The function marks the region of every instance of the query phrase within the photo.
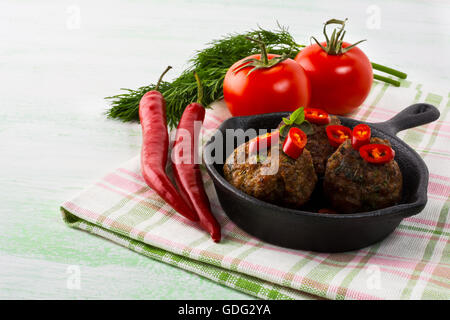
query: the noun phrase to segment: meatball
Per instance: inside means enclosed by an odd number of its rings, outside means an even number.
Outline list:
[[[310,152],[305,149],[300,157],[295,160],[291,158],[282,152],[281,144],[272,147],[266,152],[267,156],[255,155],[249,155],[248,150],[249,143],[245,143],[236,148],[233,153],[227,159],[223,168],[225,178],[235,187],[252,196],[264,201],[289,207],[299,207],[308,201],[314,189],[318,179],[315,173]],[[269,168],[279,168],[271,173]]]
[[[323,185],[324,193],[329,200],[333,208],[340,213],[349,213],[369,211],[383,208],[394,205],[401,200],[402,190],[402,174],[396,161],[394,160],[384,164],[372,164],[362,159],[358,151],[353,149],[349,139],[344,142],[328,160]],[[378,138],[371,138],[371,143],[376,143],[390,145],[389,141]]]
[[[330,115],[330,123],[326,125],[322,125],[310,123],[311,127],[311,132],[306,132],[308,140],[307,143],[306,148],[310,151],[316,173],[319,176],[323,176],[325,173],[326,164],[329,157],[335,152],[336,148],[330,145],[325,129],[327,125],[340,125],[341,123],[337,116]],[[279,124],[278,128],[282,126],[284,123],[283,121]]]

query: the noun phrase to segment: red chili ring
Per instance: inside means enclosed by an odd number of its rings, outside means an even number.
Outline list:
[[[349,128],[345,126],[339,125],[328,125],[326,128],[326,132],[328,137],[329,143],[334,147],[339,147],[345,140],[350,139],[351,139],[352,135],[352,130]]]
[[[387,163],[394,159],[395,153],[393,149],[387,145],[383,144],[366,144],[359,149],[360,156],[366,161],[373,164],[382,164]]]
[[[304,109],[305,119],[308,121],[315,124],[323,125],[328,124],[330,123],[330,119],[329,114],[325,111],[321,109],[315,108],[306,108]]]
[[[292,127],[289,131],[287,136],[283,144],[283,152],[291,158],[296,159],[302,154],[307,142],[307,135],[300,129],[296,127]]]
[[[352,146],[355,150],[359,150],[362,146],[370,143],[371,135],[371,130],[369,126],[365,124],[359,124],[353,128],[352,135]]]
[[[257,152],[262,148],[264,147],[266,148],[270,148],[274,140],[279,140],[279,132],[278,130],[276,131],[271,133],[267,133],[263,135],[259,136],[252,140],[249,144],[249,154],[253,154]]]

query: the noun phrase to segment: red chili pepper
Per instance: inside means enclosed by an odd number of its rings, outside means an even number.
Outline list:
[[[278,130],[276,131],[271,133],[267,133],[263,135],[259,136],[249,142],[249,153],[252,154],[258,152],[262,147],[269,148],[271,147],[273,141],[279,141],[279,132]]]
[[[371,130],[369,126],[365,124],[359,124],[353,128],[352,135],[352,146],[355,150],[359,150],[362,146],[370,143],[371,134]]]
[[[352,130],[349,128],[345,126],[339,125],[328,125],[326,128],[326,132],[328,137],[329,143],[334,147],[338,147],[347,139],[351,138],[352,136]]]
[[[307,143],[307,137],[305,133],[300,129],[293,126],[289,131],[287,136],[283,144],[283,152],[293,159],[297,159],[303,152],[304,148]]]
[[[161,93],[157,91],[158,86],[163,76],[171,67],[168,67],[159,80],[157,85],[154,90],[148,92],[141,98],[139,106],[139,115],[142,128],[142,137],[143,139],[141,153],[141,171],[144,179],[149,187],[153,189],[158,195],[174,209],[182,215],[192,221],[198,221],[198,217],[184,200],[180,196],[178,192],[168,177],[165,170],[167,162],[169,141],[166,119],[165,101]]]
[[[330,123],[330,119],[329,114],[325,111],[321,109],[315,108],[305,108],[304,111],[306,120],[312,123],[322,125],[328,124]]]
[[[176,138],[174,143],[172,156],[174,173],[175,180],[181,195],[198,214],[201,226],[210,233],[212,238],[216,242],[220,242],[221,234],[220,226],[211,211],[209,200],[205,191],[199,164],[195,162],[196,156],[196,149],[198,138],[199,130],[195,130],[195,123],[203,122],[205,114],[205,108],[199,103],[192,103],[185,108],[177,128]],[[201,101],[202,95],[201,85],[196,73],[195,75],[199,88],[199,101]],[[184,146],[188,146],[189,156],[183,154]]]
[[[387,163],[394,159],[395,154],[394,150],[390,146],[382,144],[366,144],[359,149],[360,156],[366,161],[370,163],[377,164],[382,164]]]

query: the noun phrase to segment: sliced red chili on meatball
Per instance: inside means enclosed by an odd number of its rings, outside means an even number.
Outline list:
[[[267,133],[263,135],[259,136],[249,142],[249,154],[253,154],[257,152],[261,149],[265,149],[270,148],[272,144],[274,144],[278,143],[279,139],[279,132],[278,130],[276,131],[271,133]]]
[[[352,146],[355,150],[359,150],[362,146],[370,143],[371,134],[371,130],[369,126],[365,124],[359,124],[353,128],[352,135]]]
[[[359,153],[364,160],[370,163],[377,164],[382,164],[387,163],[394,159],[395,153],[391,147],[383,144],[366,144],[359,149]]]
[[[339,147],[345,140],[350,139],[351,139],[352,135],[352,130],[349,128],[345,126],[341,125],[330,125],[326,127],[326,131],[328,138],[330,144],[335,147]]]
[[[293,126],[289,131],[287,136],[283,144],[283,152],[291,158],[296,159],[302,154],[307,142],[307,137],[305,133],[300,129]]]
[[[330,123],[330,119],[329,114],[325,111],[321,109],[315,108],[306,108],[304,109],[305,119],[308,121],[312,123],[321,125],[328,124]]]

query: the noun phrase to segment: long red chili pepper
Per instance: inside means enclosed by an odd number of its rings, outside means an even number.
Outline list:
[[[162,78],[171,67],[169,66],[161,76],[155,89],[146,93],[140,100],[139,109],[139,113],[142,130],[142,135],[143,139],[141,153],[141,171],[144,179],[149,187],[153,189],[156,193],[174,209],[182,215],[192,221],[198,221],[198,217],[179,195],[176,189],[168,177],[165,170],[167,161],[169,141],[166,119],[165,101],[161,93],[157,91]]]
[[[200,224],[211,236],[215,242],[220,242],[221,234],[220,226],[211,211],[210,204],[204,188],[203,182],[199,165],[195,160],[197,142],[198,140],[199,130],[195,130],[195,124],[204,122],[205,110],[201,104],[202,94],[202,88],[197,73],[195,75],[198,85],[199,96],[198,103],[192,103],[187,106],[183,113],[177,128],[172,157],[175,181],[184,200],[189,203],[199,216]],[[182,153],[187,149],[189,151],[188,155]]]

